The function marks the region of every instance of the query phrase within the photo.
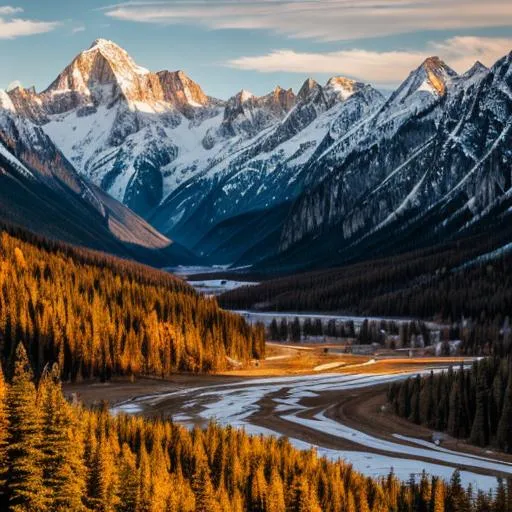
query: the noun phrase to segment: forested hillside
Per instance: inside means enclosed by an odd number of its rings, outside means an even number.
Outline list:
[[[264,334],[261,329],[250,327],[241,317],[220,310],[215,300],[202,297],[182,281],[168,274],[128,261],[59,243],[46,241],[21,232],[13,234],[3,231],[0,236],[0,329],[1,353],[8,366],[19,341],[24,341],[38,376],[47,363],[57,362],[65,379],[99,378],[106,379],[113,375],[151,375],[165,377],[177,371],[208,372],[225,368],[229,357],[243,362],[264,355]]]
[[[455,371],[451,369],[447,372],[422,378],[418,377],[390,385],[388,397],[395,413],[418,424],[422,424],[437,430],[444,431],[457,438],[469,439],[471,443],[481,446],[493,445],[508,453],[512,453],[512,359],[489,358],[474,363],[470,371]]]
[[[512,231],[506,227],[489,235],[480,235],[395,257],[369,261],[344,267],[289,276],[263,282],[258,286],[243,287],[223,294],[219,299],[222,306],[235,309],[254,309],[289,311],[333,311],[363,315],[420,318],[424,319],[437,318],[446,322],[457,324],[460,338],[464,341],[464,351],[475,354],[506,353],[510,350],[510,335],[507,318],[512,307],[512,284],[510,270],[512,263],[512,248],[509,243]]]
[[[439,512],[476,511],[505,512],[512,499],[512,489],[500,483],[494,498],[485,494],[471,495],[461,487],[459,476],[455,472],[450,484],[424,474],[418,482],[401,483],[392,475],[379,481],[363,477],[342,462],[331,462],[317,457],[314,451],[297,451],[287,441],[269,437],[250,437],[245,432],[212,424],[204,431],[197,429],[191,431],[170,422],[127,416],[110,416],[106,410],[86,410],[65,400],[60,387],[58,369],[46,370],[36,385],[24,346],[17,345],[12,380],[7,385],[0,370],[0,510],[40,512],[239,512],[353,512],[432,511]]]

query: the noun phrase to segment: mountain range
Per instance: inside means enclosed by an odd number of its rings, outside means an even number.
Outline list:
[[[488,68],[478,62],[461,76],[436,56],[422,62],[388,98],[370,85],[342,77],[332,77],[324,86],[308,78],[297,93],[279,87],[259,98],[244,89],[226,101],[210,97],[182,71],[151,72],[135,63],[128,53],[111,41],[100,39],[74,59],[44,92],[19,87],[0,94],[0,166],[5,170],[0,179],[20,182],[20,203],[23,186],[45,203],[42,188],[58,203],[61,196],[76,204],[76,222],[66,230],[79,240],[93,224],[87,212],[92,211],[109,243],[149,246],[153,251],[172,248],[170,260],[191,261],[196,255],[206,262],[287,269],[338,264],[371,256],[391,254],[488,227],[495,221],[503,222],[512,208],[512,52]],[[38,215],[23,211],[13,220],[21,222],[26,215],[35,229]],[[28,198],[24,209],[37,204]],[[37,190],[29,182],[37,178]]]

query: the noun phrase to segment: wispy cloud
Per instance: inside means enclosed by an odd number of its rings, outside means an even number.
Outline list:
[[[20,7],[4,6],[0,6],[0,39],[12,39],[23,36],[27,36],[49,32],[55,29],[59,24],[59,22],[51,21],[51,22],[17,18],[11,17],[24,11]]]
[[[75,34],[83,32],[87,29],[86,28],[85,26],[79,26],[72,28],[72,34]]]
[[[264,29],[295,37],[329,41],[348,40],[427,30],[457,29],[483,27],[508,26],[512,17],[512,2],[508,0],[430,0],[426,2],[422,0],[287,0],[170,0],[164,1],[128,2],[110,6],[103,9],[107,16],[121,20],[145,23],[176,24],[198,24],[215,29]]]
[[[305,53],[288,50],[277,50],[262,56],[246,56],[228,61],[226,65],[233,68],[263,72],[289,72],[307,74],[324,73],[336,75],[344,75],[375,84],[395,84],[403,80],[411,70],[415,68],[427,57],[433,54],[437,54],[458,72],[466,71],[477,59],[487,65],[491,65],[499,58],[512,49],[512,38],[454,37],[441,42],[431,42],[424,51],[386,51],[380,52],[355,49],[325,53]]]
[[[0,6],[0,16],[7,16],[12,15],[23,12],[23,9],[19,7],[5,6]]]

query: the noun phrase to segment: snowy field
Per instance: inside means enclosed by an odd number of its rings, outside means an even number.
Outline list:
[[[245,286],[253,286],[260,283],[254,282],[250,282],[230,280],[206,280],[202,281],[189,281],[187,282],[199,292],[205,295],[219,295],[227,291],[233,290]]]
[[[192,276],[202,274],[209,274],[224,273],[229,267],[229,265],[219,265],[217,266],[179,266],[166,268],[165,270],[187,280],[187,282],[199,292],[205,295],[219,295],[225,292],[244,286],[253,286],[260,283],[227,279],[212,279],[196,281],[186,279]]]
[[[362,374],[330,374],[253,379],[239,383],[189,388],[173,392],[141,397],[116,406],[114,412],[136,413],[143,411],[145,407],[160,407],[168,403],[180,409],[172,418],[190,428],[195,424],[206,425],[209,420],[214,419],[220,424],[244,428],[248,433],[281,436],[284,432],[259,426],[253,417],[260,411],[261,401],[270,395],[274,405],[273,414],[286,423],[298,426],[311,440],[315,433],[327,434],[342,442],[349,442],[360,449],[333,449],[314,443],[304,441],[300,435],[289,438],[291,443],[301,449],[316,448],[318,453],[332,459],[342,458],[349,462],[359,471],[370,476],[386,476],[392,469],[399,478],[407,480],[411,474],[419,475],[423,469],[429,473],[449,479],[456,468],[460,468],[463,483],[479,489],[488,490],[496,486],[496,478],[479,472],[479,469],[512,475],[512,464],[474,455],[453,451],[420,439],[396,435],[394,441],[378,438],[329,418],[326,413],[329,407],[308,417],[307,413],[311,408],[303,404],[304,399],[318,397],[324,392],[351,390],[365,388],[378,384],[388,383],[407,377],[412,373],[378,375]],[[429,368],[422,373],[430,373]]]

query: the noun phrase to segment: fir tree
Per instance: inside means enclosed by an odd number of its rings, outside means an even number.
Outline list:
[[[477,384],[476,403],[476,407],[470,437],[470,441],[474,444],[482,447],[487,446],[489,439],[488,414],[488,392],[485,386],[484,377],[479,375]]]
[[[47,510],[47,495],[43,479],[42,428],[41,413],[36,401],[36,389],[33,382],[34,376],[23,344],[19,342],[16,351],[12,381],[7,394],[7,398],[9,421],[9,465],[8,484],[10,496],[10,507],[13,512],[43,512]]]
[[[0,364],[0,507],[2,506],[6,507],[6,503],[3,501],[6,495],[6,482],[9,464],[8,454],[9,434],[9,427],[7,401],[7,385],[4,379],[4,375]]]
[[[39,385],[39,400],[42,411],[42,420],[44,440],[43,448],[44,458],[44,483],[51,505],[51,510],[58,512],[82,512],[85,508],[84,503],[86,486],[85,477],[85,467],[83,459],[83,438],[76,419],[76,413],[63,397],[60,383],[58,366],[54,366],[52,370],[44,374]]]
[[[499,445],[504,451],[511,452],[512,450],[512,371],[509,371],[508,385],[507,386],[503,402],[503,406],[501,415],[497,430],[497,440]]]

